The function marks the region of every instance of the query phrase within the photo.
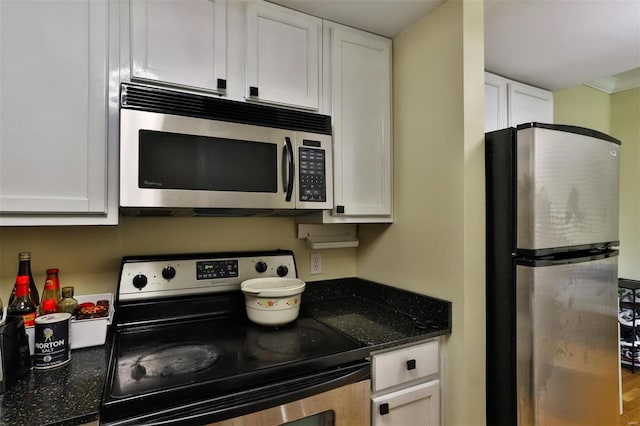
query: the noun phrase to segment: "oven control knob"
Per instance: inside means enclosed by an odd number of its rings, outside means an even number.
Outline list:
[[[166,266],[168,267],[163,268],[162,273],[162,277],[168,280],[169,280],[175,277],[176,276],[176,272],[175,268],[171,266]]]
[[[255,268],[257,272],[262,273],[266,271],[267,269],[267,265],[264,261],[260,261],[256,263]]]
[[[286,266],[282,265],[277,268],[277,274],[279,277],[283,277],[287,275],[288,273],[288,269]]]
[[[134,277],[132,282],[134,286],[140,290],[146,286],[148,281],[146,276],[142,274],[139,274]]]

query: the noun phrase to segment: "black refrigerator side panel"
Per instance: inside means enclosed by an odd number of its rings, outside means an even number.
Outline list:
[[[515,260],[512,254],[515,252],[516,225],[515,221],[516,209],[516,198],[515,142],[516,132],[514,127],[485,134],[486,209],[486,392],[487,425],[511,426],[517,424],[516,351],[516,311]]]

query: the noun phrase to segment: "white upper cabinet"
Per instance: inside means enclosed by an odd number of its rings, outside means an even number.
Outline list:
[[[106,0],[60,0],[43,2],[2,0],[0,4],[0,181],[0,225],[105,224],[117,223],[117,200],[108,180],[115,175],[113,168],[117,147],[108,144],[108,131],[117,129],[117,118],[113,129],[109,129],[108,117],[118,114],[108,109],[109,58],[117,59],[117,50],[110,51],[109,35],[110,15],[117,21],[117,11],[111,10]]]
[[[246,98],[253,100],[317,110],[319,106],[322,20],[289,9],[265,2],[249,1],[247,5],[246,40],[247,51],[246,62]]]
[[[130,74],[131,80],[149,80],[179,86],[202,89],[218,93],[224,93],[226,89],[227,71],[227,29],[226,0],[130,0],[130,47],[131,51]]]
[[[523,123],[532,122],[553,123],[553,96],[552,92],[516,82],[510,81],[508,84],[508,96],[509,122],[510,126],[516,126]]]
[[[325,109],[331,112],[333,121],[334,163],[334,208],[331,214],[333,221],[368,222],[390,222],[392,212],[392,143],[391,110],[391,40],[337,24],[325,22],[325,88]]]
[[[507,122],[508,111],[507,108],[507,80],[499,76],[485,72],[485,132],[488,132],[508,127]]]
[[[529,122],[553,123],[553,93],[549,91],[504,78],[500,76],[485,72],[485,132],[496,130]]]

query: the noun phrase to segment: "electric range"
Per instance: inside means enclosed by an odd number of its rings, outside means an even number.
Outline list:
[[[279,250],[267,252],[206,253],[126,257],[122,259],[114,322],[114,337],[100,413],[100,424],[205,424],[238,416],[293,401],[370,377],[369,350],[365,345],[311,317],[300,315],[294,322],[275,328],[255,324],[247,319],[240,283],[249,278],[276,276],[295,278],[297,274],[292,251]]]

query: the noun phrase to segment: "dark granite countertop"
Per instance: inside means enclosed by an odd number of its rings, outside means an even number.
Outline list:
[[[101,346],[71,350],[71,361],[62,366],[47,370],[32,369],[29,373],[18,381],[16,385],[0,396],[0,425],[77,425],[97,420],[101,396],[106,374],[109,345]]]
[[[307,282],[301,305],[304,313],[311,316],[367,345],[374,351],[451,333],[451,302],[445,301],[356,278]],[[0,396],[0,424],[13,425],[57,425],[66,426],[77,425],[97,420],[107,368],[110,347],[108,343],[103,346],[73,350],[69,364],[49,370],[32,370],[7,392]]]
[[[335,280],[308,282],[302,297],[302,308],[305,313],[337,329],[367,345],[374,351],[451,333],[451,302],[446,301],[357,278],[347,278]]]

